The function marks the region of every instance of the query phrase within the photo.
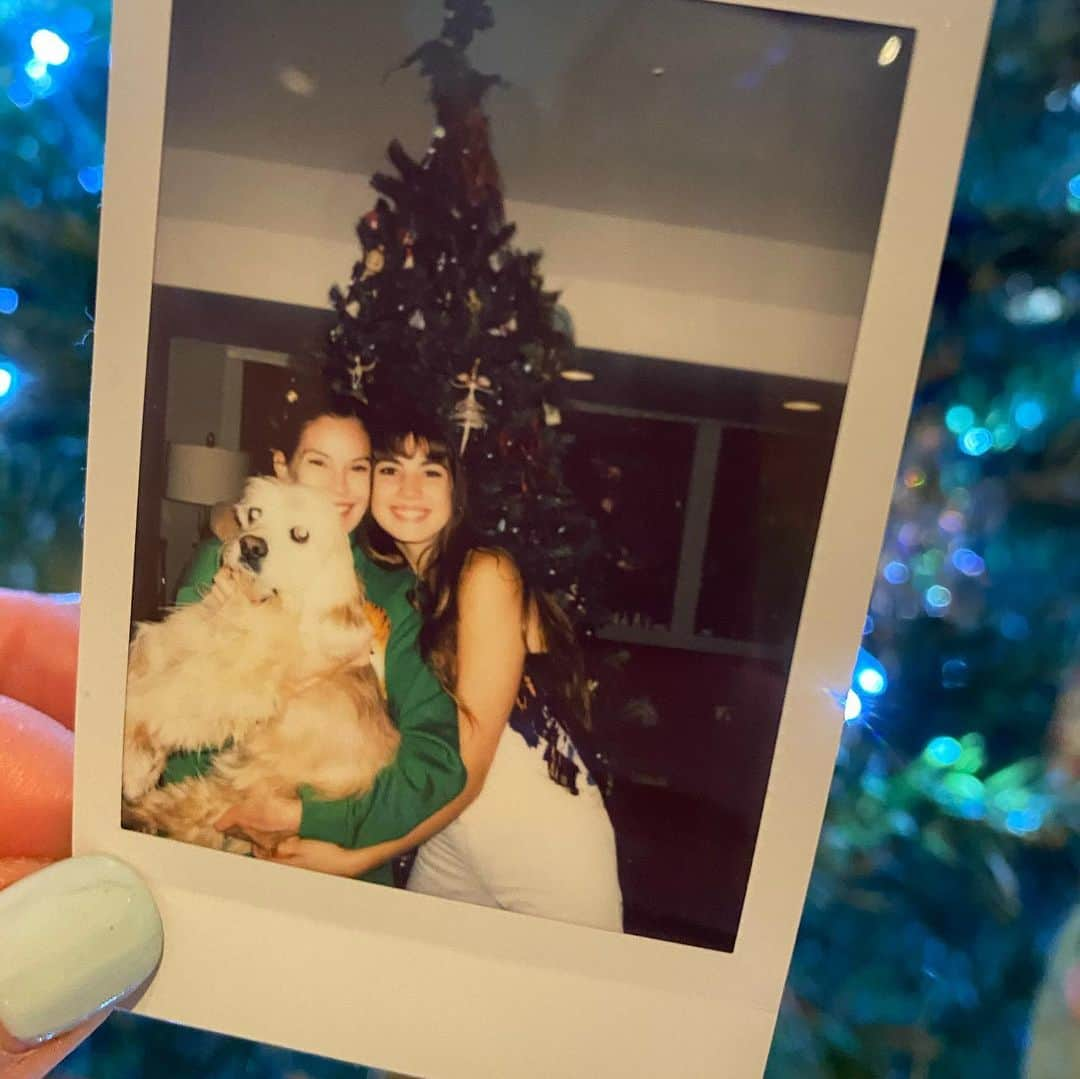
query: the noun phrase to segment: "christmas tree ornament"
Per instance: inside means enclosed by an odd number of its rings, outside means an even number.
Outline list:
[[[381,245],[372,249],[366,253],[364,261],[364,269],[360,279],[362,281],[378,274],[383,270],[385,263],[385,250]]]
[[[461,372],[454,377],[453,384],[458,390],[464,390],[466,396],[455,405],[453,412],[454,422],[460,429],[462,434],[459,452],[464,455],[471,432],[486,430],[487,420],[483,406],[477,398],[477,394],[491,394],[491,379],[479,374],[480,360],[476,359],[470,372]]]
[[[377,367],[377,360],[373,358],[369,363],[365,364],[361,356],[357,356],[349,370],[350,385],[352,393],[365,403],[367,403],[367,398],[364,389],[364,379]]]

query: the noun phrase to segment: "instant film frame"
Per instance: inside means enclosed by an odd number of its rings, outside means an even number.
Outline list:
[[[922,344],[991,7],[990,0],[823,0],[725,5],[786,11],[912,29],[914,48],[866,298],[784,702],[783,712],[735,950],[730,954],[547,922],[243,860],[121,830],[118,799],[133,546],[170,29],[169,0],[116,0],[95,343],[76,753],[75,850],[114,853],[145,875],[161,908],[167,936],[162,968],[136,1008],[143,1014],[417,1075],[494,1075],[650,1073],[667,1066],[683,1074],[751,1076],[763,1069],[813,857],[842,722],[835,694],[846,689],[874,568]]]

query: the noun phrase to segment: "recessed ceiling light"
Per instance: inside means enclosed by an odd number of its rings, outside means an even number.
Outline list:
[[[308,98],[315,94],[317,87],[315,79],[307,73],[292,65],[280,69],[278,77],[280,82],[285,89],[298,96]]]
[[[782,407],[787,410],[795,412],[805,412],[805,413],[821,411],[823,406],[817,402],[806,400],[791,400],[783,402]]]
[[[663,76],[665,73],[665,68],[662,66],[654,66],[651,70],[652,76],[657,77]]]
[[[897,35],[891,35],[884,43],[879,53],[877,62],[881,66],[887,66],[893,63],[898,57],[901,52],[902,44],[901,38]]]
[[[561,376],[564,380],[575,382],[582,382],[593,381],[595,378],[595,374],[591,372],[579,369],[565,369],[561,372]]]

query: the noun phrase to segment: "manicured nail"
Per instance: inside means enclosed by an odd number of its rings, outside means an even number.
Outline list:
[[[108,856],[92,855],[60,861],[0,891],[0,1023],[11,1036],[29,1047],[70,1029],[130,993],[153,974],[162,952],[162,924],[154,901],[144,882],[124,864]]]

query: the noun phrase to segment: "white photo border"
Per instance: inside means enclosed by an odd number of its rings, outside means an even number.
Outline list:
[[[167,940],[161,968],[135,1010],[141,1014],[360,1063],[425,1076],[474,1076],[481,1061],[489,1075],[677,1074],[753,1077],[764,1067],[815,851],[842,725],[833,692],[847,688],[878,552],[922,348],[993,0],[742,0],[734,5],[912,28],[916,37],[877,244],[789,677],[770,778],[735,950],[729,953],[571,926],[244,860],[123,830],[119,821],[122,728],[148,328],[155,247],[171,9],[171,0],[115,0],[91,404],[75,773],[74,851],[111,853],[144,875],[161,907]]]

